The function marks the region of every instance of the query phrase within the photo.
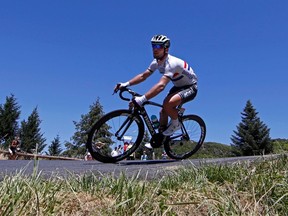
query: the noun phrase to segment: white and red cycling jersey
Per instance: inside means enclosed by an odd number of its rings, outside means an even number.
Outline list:
[[[164,63],[159,64],[156,59],[153,60],[148,68],[149,71],[153,72],[158,69],[160,73],[169,78],[173,83],[175,87],[179,87],[192,85],[197,84],[197,77],[193,70],[187,63],[187,62],[169,54],[168,54],[167,58],[162,62]]]

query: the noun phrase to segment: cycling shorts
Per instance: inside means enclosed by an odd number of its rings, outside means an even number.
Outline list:
[[[196,97],[198,89],[197,86],[197,84],[192,84],[194,85],[190,85],[181,87],[177,87],[173,86],[170,90],[168,94],[168,96],[172,94],[177,94],[181,97],[182,101],[181,103],[183,104],[194,99]]]

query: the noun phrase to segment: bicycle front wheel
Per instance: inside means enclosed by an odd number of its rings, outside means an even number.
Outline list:
[[[190,157],[198,151],[202,145],[204,141],[206,134],[206,126],[204,121],[199,116],[193,115],[182,116],[182,121],[183,125],[180,130],[176,131],[164,144],[164,148],[168,156],[173,159],[186,159]]]
[[[144,134],[144,126],[143,121],[138,115],[134,115],[131,110],[116,110],[105,115],[97,121],[88,134],[86,146],[94,159],[106,163],[114,163],[121,160],[127,158],[131,159],[135,159],[133,154],[142,141]]]

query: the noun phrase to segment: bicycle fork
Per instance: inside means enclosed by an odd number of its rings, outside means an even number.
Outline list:
[[[128,129],[131,125],[133,121],[133,115],[131,115],[133,114],[129,115],[120,127],[116,132],[115,135],[117,138],[117,140],[122,141],[123,141],[124,134],[125,134]],[[121,133],[119,136],[120,131]]]

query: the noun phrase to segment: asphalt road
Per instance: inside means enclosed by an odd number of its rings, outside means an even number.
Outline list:
[[[41,160],[37,161],[31,160],[0,160],[0,179],[3,179],[7,175],[14,175],[21,172],[24,175],[31,175],[36,172],[48,178],[55,176],[59,176],[64,177],[73,174],[80,175],[92,173],[95,175],[104,176],[119,176],[120,173],[125,173],[126,176],[134,176],[136,175],[142,178],[149,179],[161,178],[164,175],[171,174],[177,169],[187,166],[198,166],[208,164],[218,164],[233,163],[241,161],[251,161],[263,159],[263,156],[255,156],[251,157],[240,157],[212,159],[197,159],[177,161],[173,160],[159,160],[137,161],[139,160],[131,161],[122,161],[115,164],[107,164],[96,161],[78,161],[56,160]],[[265,156],[265,158],[274,157],[272,156]]]

